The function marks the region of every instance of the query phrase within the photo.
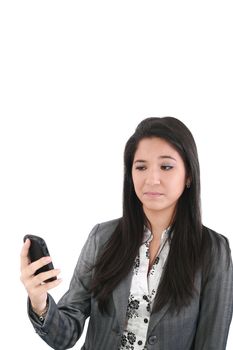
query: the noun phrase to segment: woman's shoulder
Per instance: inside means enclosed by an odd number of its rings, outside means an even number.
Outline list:
[[[99,223],[95,225],[91,232],[89,236],[90,240],[94,238],[97,243],[99,243],[104,244],[111,236],[119,224],[121,220],[121,218],[118,218],[114,219]]]
[[[224,235],[219,233],[212,229],[208,227],[203,225],[202,228],[203,228],[202,243],[203,255],[207,257],[208,255],[209,257],[209,262],[212,263],[216,263],[220,265],[225,264],[229,265],[231,260],[231,252],[228,238]]]
[[[212,242],[213,247],[217,247],[220,248],[221,246],[224,247],[229,247],[229,242],[228,238],[224,235],[219,233],[212,229],[204,225],[202,225],[203,233],[203,239],[206,239]]]
[[[117,218],[107,221],[99,223],[99,230],[101,231],[103,231],[107,230],[108,231],[112,229],[115,229],[119,223],[121,219],[122,218]]]

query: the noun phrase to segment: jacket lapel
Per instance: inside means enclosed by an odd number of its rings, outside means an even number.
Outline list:
[[[126,313],[128,304],[128,300],[130,292],[131,283],[133,275],[133,268],[128,275],[121,281],[120,282],[114,290],[113,293],[113,299],[115,306],[116,313],[120,328],[120,331],[123,332],[125,326],[126,318]]]
[[[128,304],[128,300],[130,292],[131,283],[133,275],[133,268],[130,273],[122,280],[114,290],[113,293],[113,299],[115,307],[117,317],[120,329],[120,332],[123,332],[125,326],[126,318],[126,313]],[[148,334],[150,334],[157,325],[168,310],[170,304],[166,304],[159,312],[153,313],[151,315],[148,330]]]
[[[157,326],[160,321],[164,316],[168,310],[169,306],[169,304],[167,304],[158,312],[152,313],[150,317],[150,320],[148,330],[148,335],[151,334],[151,333],[156,326]]]

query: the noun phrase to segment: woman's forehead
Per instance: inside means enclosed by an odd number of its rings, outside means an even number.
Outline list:
[[[158,157],[163,158],[167,157],[172,159],[173,157],[176,161],[176,157],[180,158],[180,156],[177,150],[169,142],[164,139],[157,137],[153,137],[151,138],[145,138],[139,141],[138,146],[135,153],[135,157],[140,155],[141,154],[146,156],[154,155]]]

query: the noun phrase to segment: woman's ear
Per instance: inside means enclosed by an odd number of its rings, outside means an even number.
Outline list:
[[[188,177],[186,181],[186,187],[189,188],[190,188],[191,184],[191,179]]]

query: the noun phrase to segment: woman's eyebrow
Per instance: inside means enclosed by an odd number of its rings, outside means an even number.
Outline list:
[[[163,159],[168,158],[176,161],[177,160],[173,157],[168,155],[163,155],[158,157],[161,159]]]
[[[173,157],[169,155],[162,155],[157,158],[162,159],[171,159],[175,161],[177,160]],[[134,165],[136,163],[146,163],[147,161],[142,159],[138,159],[134,161]]]
[[[148,162],[146,160],[138,159],[139,160],[135,160],[134,163],[143,163]]]

